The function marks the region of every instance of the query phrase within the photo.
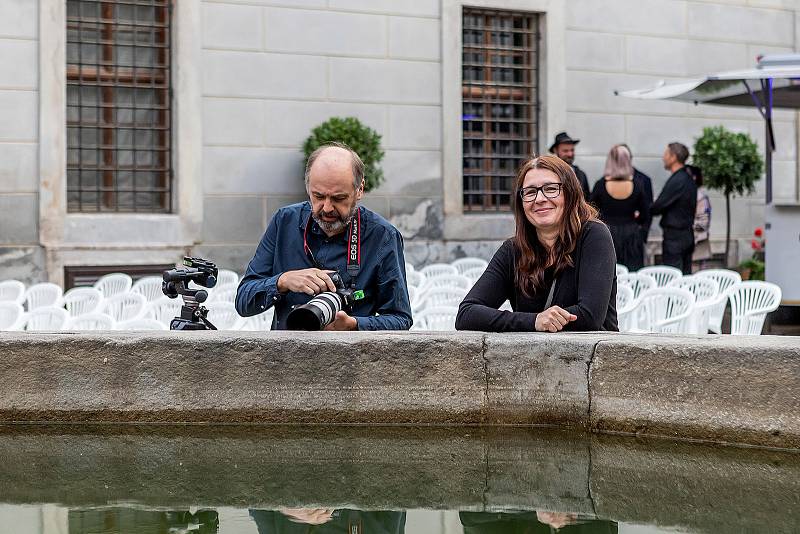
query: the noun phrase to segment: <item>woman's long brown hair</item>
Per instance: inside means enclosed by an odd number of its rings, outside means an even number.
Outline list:
[[[597,220],[597,210],[585,201],[580,183],[572,167],[556,156],[540,156],[527,161],[519,168],[515,181],[513,195],[513,207],[516,227],[514,241],[516,252],[516,284],[529,299],[539,289],[544,286],[544,272],[547,267],[554,266],[556,274],[568,266],[574,266],[572,255],[584,224],[590,220]],[[524,204],[519,195],[526,175],[531,169],[543,169],[552,172],[560,179],[562,186],[560,194],[564,197],[564,207],[558,235],[552,249],[548,250],[539,240],[535,228],[528,220],[524,211]]]

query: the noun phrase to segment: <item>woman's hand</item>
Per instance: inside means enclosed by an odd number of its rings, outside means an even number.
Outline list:
[[[553,306],[537,314],[535,321],[535,331],[557,332],[562,330],[566,324],[576,320],[577,316],[570,313],[558,306]]]

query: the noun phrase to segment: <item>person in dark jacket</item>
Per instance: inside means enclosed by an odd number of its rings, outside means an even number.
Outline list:
[[[354,290],[363,291],[365,297],[355,302],[350,313],[340,309],[325,330],[408,330],[413,323],[406,281],[403,240],[399,231],[381,216],[358,204],[363,195],[364,164],[352,149],[343,144],[331,143],[318,148],[308,158],[305,179],[309,201],[284,207],[275,213],[238,287],[236,299],[236,311],[245,318],[275,308],[272,330],[287,330],[287,319],[294,306],[306,304],[315,294],[337,291],[330,274],[338,271],[344,284]]]
[[[608,228],[598,219],[596,210],[584,200],[578,180],[571,167],[559,158],[552,156],[543,156],[524,162],[515,179],[513,207],[516,227],[515,236],[503,243],[482,275],[460,305],[456,320],[456,329],[498,332],[511,331],[536,331],[557,332],[561,330],[585,331],[608,330],[617,331],[615,255],[613,241]],[[502,311],[498,309],[508,299],[513,311]]]
[[[604,176],[596,182],[589,201],[599,210],[600,219],[607,224],[611,233],[618,263],[624,265],[632,272],[644,267],[644,243],[641,223],[642,219],[650,219],[650,200],[641,186],[634,180],[630,154],[625,145],[614,145],[606,158]]]
[[[565,132],[561,132],[555,136],[554,143],[550,146],[549,151],[570,165],[578,178],[585,200],[588,200],[590,193],[589,183],[586,174],[576,165],[574,165],[575,147],[580,141],[579,139],[573,139]]]
[[[685,145],[676,142],[668,144],[663,156],[664,168],[672,173],[658,197],[651,207],[651,214],[662,216],[660,224],[663,231],[662,254],[662,264],[677,267],[685,274],[691,274],[691,263],[694,246],[694,222],[697,199],[697,186],[685,168],[685,163],[689,156],[689,150]]]
[[[633,169],[633,181],[643,190],[649,206],[653,204],[654,198],[651,178],[646,174],[642,172],[634,166]],[[647,216],[641,215],[640,216],[639,222],[642,234],[642,240],[646,246],[652,221],[652,214],[648,211]],[[628,150],[632,163],[633,157],[632,152],[629,146],[623,143],[622,145]]]

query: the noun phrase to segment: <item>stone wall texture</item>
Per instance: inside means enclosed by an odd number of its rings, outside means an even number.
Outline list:
[[[200,333],[2,334],[1,340],[0,381],[6,385],[0,400],[0,422],[40,421],[61,422],[213,422],[311,424],[323,423],[484,425],[551,424],[565,427],[773,446],[800,448],[800,344],[798,338],[709,336],[697,337],[609,334],[506,335],[471,333],[242,333],[204,332]]]

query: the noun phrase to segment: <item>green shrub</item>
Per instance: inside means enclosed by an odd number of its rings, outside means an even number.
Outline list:
[[[704,183],[708,188],[720,190],[725,196],[727,221],[725,261],[727,266],[729,260],[730,238],[730,197],[735,194],[741,196],[755,192],[755,184],[761,177],[763,170],[763,161],[756,144],[748,134],[731,132],[722,126],[704,128],[702,136],[695,141],[693,163],[702,169]]]
[[[313,129],[310,135],[303,144],[303,150],[306,162],[313,151],[326,143],[335,142],[344,143],[354,150],[361,158],[365,166],[364,190],[369,191],[379,186],[383,180],[383,173],[379,165],[385,154],[381,148],[381,135],[374,130],[362,124],[357,118],[351,117],[342,118],[333,117]]]

